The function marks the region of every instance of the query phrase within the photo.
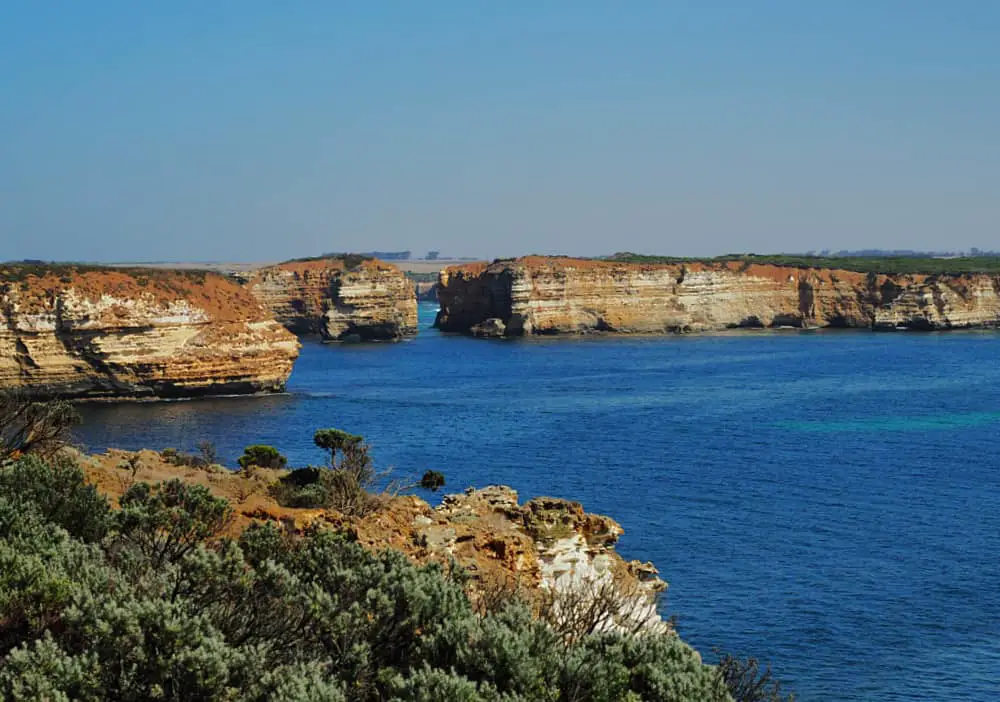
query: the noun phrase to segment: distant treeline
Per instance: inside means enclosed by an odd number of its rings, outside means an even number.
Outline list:
[[[325,260],[341,260],[346,268],[353,269],[365,261],[371,260],[376,257],[369,254],[343,253],[335,253],[331,252],[316,256],[300,257],[287,260],[283,263],[292,263]]]
[[[57,275],[65,283],[71,282],[72,276],[89,273],[122,273],[136,278],[140,285],[145,285],[149,280],[168,281],[182,278],[199,283],[204,283],[206,275],[213,271],[198,269],[179,269],[137,266],[114,266],[69,262],[47,262],[34,259],[26,259],[22,261],[0,262],[0,282],[23,281],[30,277],[42,278],[48,275]]]
[[[848,250],[831,251],[827,250],[817,251],[813,250],[807,251],[803,254],[794,253],[788,255],[797,255],[831,257],[884,257],[929,258],[960,258],[965,257],[1000,256],[1000,252],[983,250],[973,247],[966,251],[925,251],[905,249],[884,250],[880,249]]]
[[[948,258],[895,256],[830,256],[775,254],[728,254],[712,258],[699,258],[641,255],[629,252],[620,252],[606,258],[608,260],[635,263],[715,263],[736,261],[747,264],[766,264],[802,268],[841,269],[865,273],[900,274],[929,274],[1000,273],[1000,255],[979,255]]]

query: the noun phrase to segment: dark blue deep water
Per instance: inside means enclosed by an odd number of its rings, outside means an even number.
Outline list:
[[[654,561],[670,584],[664,612],[678,615],[681,635],[707,654],[715,646],[768,659],[804,700],[1000,700],[1000,334],[904,334],[767,332],[683,337],[486,341],[444,336],[425,328],[416,340],[399,344],[344,346],[306,345],[284,396],[161,403],[86,406],[81,438],[90,448],[193,447],[202,439],[213,440],[231,465],[246,443],[273,443],[298,464],[322,459],[310,443],[313,429],[334,425],[369,437],[380,464],[414,476],[431,467],[445,472],[450,488],[507,483],[528,497],[546,494],[580,500],[588,510],[613,516],[627,529],[619,549],[626,557]],[[423,327],[432,321],[434,309],[423,308]]]

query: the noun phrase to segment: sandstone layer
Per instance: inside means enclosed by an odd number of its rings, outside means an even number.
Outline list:
[[[234,535],[253,522],[271,521],[297,533],[316,525],[346,532],[370,549],[397,549],[417,563],[437,562],[448,568],[454,563],[465,570],[470,580],[470,594],[475,598],[540,597],[557,602],[577,598],[615,603],[602,626],[607,629],[666,630],[667,626],[656,609],[657,595],[667,587],[652,564],[624,560],[614,549],[623,529],[611,518],[586,513],[579,503],[553,498],[537,498],[521,504],[515,490],[505,486],[492,486],[445,497],[437,508],[413,495],[386,497],[378,510],[364,517],[349,517],[332,510],[280,507],[268,493],[268,487],[286,472],[259,468],[249,476],[217,466],[201,468],[175,466],[155,451],[128,452],[114,449],[102,455],[86,456],[69,449],[98,489],[113,498],[120,496],[132,480],[156,482],[177,478],[207,487],[215,494],[230,500],[236,515],[229,528]]]
[[[283,328],[253,296],[233,282],[217,274],[158,270],[5,266],[0,271],[0,388],[20,388],[39,396],[123,398],[173,397],[282,391],[300,349],[297,339]]]
[[[651,333],[712,331],[731,328],[824,327],[927,330],[995,327],[1000,325],[1000,276],[981,274],[957,275],[884,275],[832,269],[787,267],[736,261],[672,264],[641,264],[545,257],[529,257],[446,268],[440,275],[438,293],[441,308],[435,325],[442,330],[485,336],[513,336],[586,332]]]
[[[416,294],[412,283],[397,267],[375,260],[365,260],[352,267],[347,266],[342,258],[324,258],[304,261],[293,261],[263,268],[245,277],[246,287],[290,330],[299,334],[318,334],[328,340],[394,340],[415,334],[417,330],[417,309]]]

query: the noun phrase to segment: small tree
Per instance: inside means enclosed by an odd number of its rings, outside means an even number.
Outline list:
[[[61,400],[38,401],[33,399],[23,390],[0,391],[0,464],[24,454],[33,453],[46,457],[51,456],[69,443],[71,438],[71,428],[81,422],[80,416],[68,402]]]
[[[329,452],[329,470],[320,475],[320,480],[327,497],[328,506],[348,514],[361,515],[371,510],[375,503],[374,497],[369,491],[374,487],[378,477],[373,465],[368,446],[362,436],[356,435],[337,429],[321,429],[314,433],[314,443],[319,447]]]
[[[218,453],[213,441],[204,440],[198,443],[198,449],[202,460],[206,466],[209,466],[217,463]]]
[[[436,491],[445,485],[445,476],[440,472],[432,470],[428,470],[423,475],[419,483],[419,487],[432,491]]]
[[[330,456],[329,461],[331,466],[334,466],[336,458],[337,452],[345,452],[363,443],[363,437],[359,435],[354,435],[339,429],[331,429],[318,429],[314,435],[314,442],[318,447],[330,452]]]

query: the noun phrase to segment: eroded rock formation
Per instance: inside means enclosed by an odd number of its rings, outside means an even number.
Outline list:
[[[247,287],[291,331],[301,334],[318,334],[329,340],[396,340],[417,332],[417,302],[413,285],[397,267],[375,260],[365,260],[350,268],[342,258],[328,258],[289,262],[263,268],[245,277]]]
[[[300,345],[247,291],[224,277],[210,273],[131,269],[30,268],[6,265],[0,273],[0,387],[20,387],[40,396],[134,398],[145,397],[173,397],[278,391],[284,388]]]
[[[736,261],[674,264],[643,264],[541,257],[529,257],[447,268],[440,275],[438,294],[441,308],[436,323],[439,329],[484,336],[595,332],[649,333],[706,331],[745,327],[847,327],[888,329],[988,328],[1000,325],[1000,277],[982,274],[958,275],[880,275],[841,270],[763,265]]]

